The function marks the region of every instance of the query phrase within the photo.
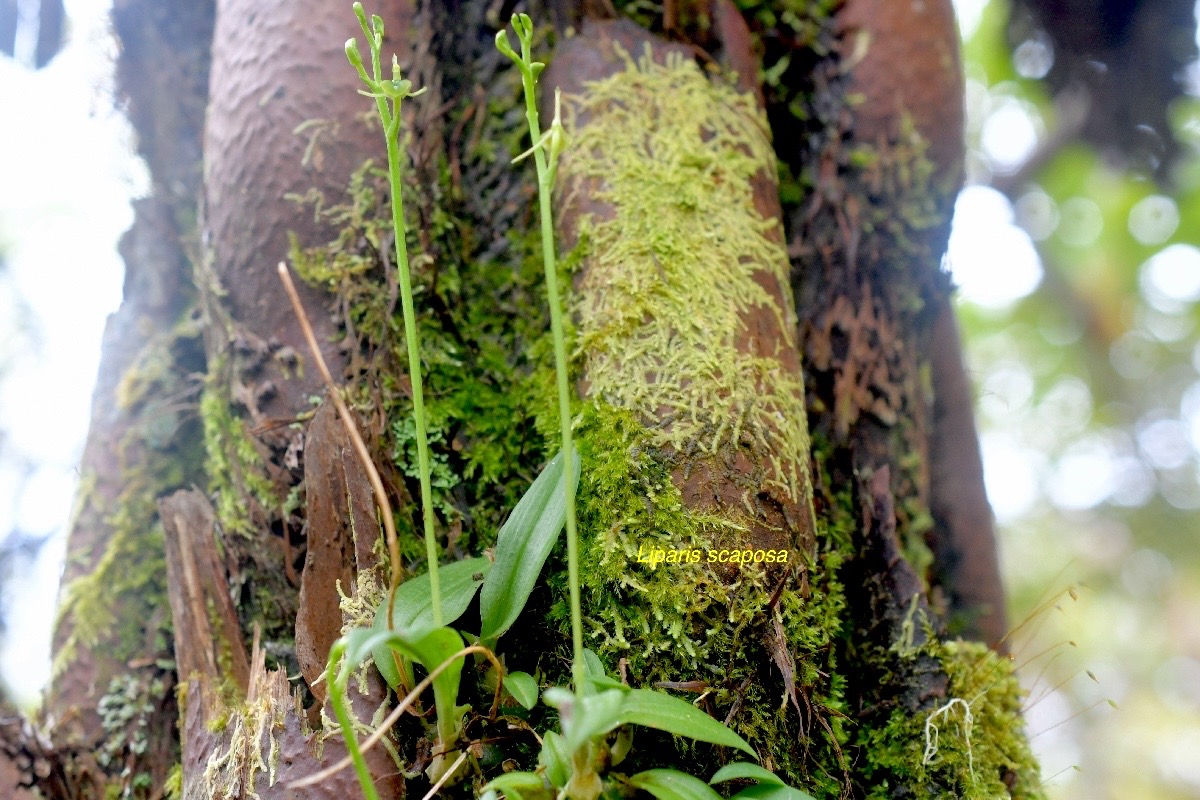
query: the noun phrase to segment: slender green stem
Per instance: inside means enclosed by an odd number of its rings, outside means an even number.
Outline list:
[[[539,202],[544,270],[551,316],[551,328],[554,345],[562,450],[564,462],[563,491],[565,497],[568,558],[568,578],[570,599],[573,653],[572,674],[576,695],[583,696],[585,685],[578,544],[575,507],[575,487],[572,479],[574,459],[568,366],[565,342],[562,301],[558,286],[551,197],[556,164],[548,160],[543,144],[536,103],[536,77],[531,56],[531,28],[526,17],[524,24],[517,29],[522,51],[521,56],[526,112],[539,184]]]
[[[398,142],[400,122],[399,103],[397,99],[392,116],[392,124],[387,127],[387,151],[398,269],[410,376],[412,388],[418,455],[418,464],[426,550],[429,569],[432,602],[433,625],[442,626],[442,613],[436,544],[435,540],[426,413],[423,400],[423,385],[410,273],[406,244],[401,187],[402,176]]]
[[[436,542],[435,538],[426,414],[423,399],[423,383],[407,246],[402,194],[402,165],[399,141],[401,122],[401,101],[421,92],[411,92],[411,82],[401,79],[398,63],[393,56],[391,81],[381,80],[380,50],[383,38],[383,23],[378,17],[372,17],[369,27],[361,3],[354,3],[354,10],[370,46],[372,73],[367,75],[355,41],[347,41],[346,55],[377,102],[377,109],[385,131],[396,257],[401,295],[410,379],[412,388],[425,545],[429,568],[433,623],[440,628],[442,624],[442,611]],[[390,625],[399,565],[393,565],[393,580],[388,602],[388,617]]]
[[[326,670],[326,683],[329,688],[329,697],[344,740],[366,800],[380,800],[372,778],[358,743],[345,697],[346,682],[339,680],[336,669],[345,654],[345,643],[339,640],[332,648]]]

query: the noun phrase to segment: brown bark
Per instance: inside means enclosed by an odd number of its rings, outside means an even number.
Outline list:
[[[1000,647],[1008,629],[992,511],[984,490],[982,462],[973,411],[974,395],[964,366],[959,331],[952,306],[945,300],[933,325],[931,356],[934,396],[931,420],[932,434],[930,451],[931,475],[930,509],[935,523],[931,543],[935,558],[935,581],[946,593],[951,614],[961,614],[964,635],[982,640],[994,649]]]
[[[213,509],[202,493],[184,490],[160,502],[167,533],[167,561],[177,668],[186,685],[180,731],[183,797],[187,800],[205,800],[213,787],[225,798],[291,798],[299,795],[289,785],[339,761],[346,754],[341,739],[324,740],[322,727],[312,725],[325,694],[310,712],[303,707],[303,689],[292,689],[286,670],[268,670],[256,633],[249,657],[229,596],[224,560],[217,554]],[[301,661],[308,686],[316,693],[315,678],[325,670],[326,654],[344,624],[336,591],[340,579],[343,590],[351,594],[358,569],[373,567],[377,559],[372,549],[380,534],[372,513],[371,496],[357,461],[343,468],[342,457],[354,455],[332,406],[325,406],[309,428],[306,482],[318,508],[310,520],[310,546],[305,575],[311,586],[333,594],[302,597],[295,641],[310,652]],[[375,748],[366,755],[382,797],[402,798],[404,785],[398,770],[383,748]],[[360,792],[354,770],[344,770],[303,791],[304,798],[346,798]],[[351,691],[351,701],[359,718],[368,720],[388,695],[378,675],[371,675],[366,695]],[[360,529],[335,513],[356,497],[360,503],[347,509]]]
[[[326,205],[341,202],[351,173],[368,157],[383,158],[379,127],[357,93],[362,83],[346,61],[343,46],[348,37],[363,35],[348,8],[315,0],[258,2],[254,0],[220,0],[213,37],[211,96],[204,132],[205,172],[204,194],[205,236],[211,244],[213,272],[228,295],[223,300],[238,335],[256,346],[266,345],[271,354],[252,375],[241,376],[247,388],[240,393],[255,426],[274,419],[289,420],[308,406],[307,398],[321,387],[316,368],[302,369],[300,379],[291,376],[292,365],[281,353],[297,354],[304,363],[308,352],[274,268],[289,254],[289,233],[305,248],[333,239],[333,229],[294,198],[319,192]],[[339,375],[346,359],[331,343],[337,327],[324,308],[326,300],[318,290],[303,285],[299,289],[332,372]],[[412,8],[408,2],[395,2],[377,11],[384,17],[388,36],[385,49],[405,53]]]
[[[305,445],[306,533],[307,550],[302,576],[296,630],[296,654],[304,677],[317,700],[323,703],[326,691],[324,684],[317,682],[324,672],[330,647],[341,634],[343,622],[339,591],[349,594],[356,591],[355,577],[359,570],[374,570],[379,559],[372,546],[382,535],[376,518],[375,501],[365,469],[352,448],[334,407],[328,402],[316,414],[307,429]]]
[[[229,682],[228,690],[244,696],[250,686],[250,664],[230,595],[223,558],[219,554],[213,508],[198,490],[182,490],[158,502],[165,530],[165,547],[169,596],[173,621],[176,672],[185,683],[197,676],[204,696],[198,698],[200,706],[210,714],[221,699],[211,694],[223,680]]]

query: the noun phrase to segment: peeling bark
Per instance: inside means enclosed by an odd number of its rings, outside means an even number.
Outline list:
[[[177,674],[186,682],[199,675],[202,692],[201,707],[210,710],[222,701],[211,693],[222,680],[232,684],[228,688],[244,696],[250,684],[250,666],[230,594],[223,561],[217,549],[217,535],[213,509],[204,495],[195,490],[181,490],[158,503],[165,530],[167,575],[174,633],[174,644]]]
[[[343,622],[339,591],[348,595],[358,592],[354,577],[358,572],[374,570],[380,560],[372,548],[382,535],[376,516],[374,496],[366,473],[353,448],[332,404],[327,402],[312,419],[306,435],[304,464],[306,497],[307,552],[302,577],[296,628],[296,652],[303,676],[319,702],[324,702],[326,689],[318,680],[323,674],[330,649],[342,632]]]

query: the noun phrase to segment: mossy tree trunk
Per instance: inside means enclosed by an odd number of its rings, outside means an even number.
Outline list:
[[[533,9],[548,63],[542,89],[562,86],[573,146],[564,157],[556,202],[572,318],[588,646],[632,684],[681,686],[753,744],[763,763],[819,797],[1037,796],[1038,778],[1019,723],[1019,692],[999,648],[1005,621],[970,403],[941,257],[961,170],[961,79],[950,3],[687,1],[617,5],[595,0]],[[341,47],[357,31],[351,10],[309,0],[222,0],[174,6],[152,0],[118,0],[119,80],[155,183],[123,245],[128,268],[125,304],[110,324],[71,546],[43,734],[5,728],[0,746],[3,789],[55,797],[288,797],[289,783],[342,756],[322,709],[324,655],[345,626],[368,621],[386,582],[371,489],[328,405],[273,267],[286,258],[306,281],[304,302],[397,506],[405,569],[421,572],[414,442],[389,225],[378,134]],[[525,148],[518,76],[491,43],[512,3],[390,1],[379,8],[407,76],[430,93],[407,105],[408,205],[434,451],[434,500],[445,561],[483,552],[557,439],[531,177],[508,161]],[[509,665],[565,683],[564,565],[558,555],[502,649]],[[369,758],[381,792],[424,792],[428,745],[412,719]],[[732,755],[638,734],[633,764],[682,767],[703,776]],[[528,756],[530,742],[471,712],[479,777]],[[370,671],[353,698],[363,725],[394,701]],[[296,796],[358,796],[348,769]],[[470,681],[463,700],[486,709],[486,690]]]

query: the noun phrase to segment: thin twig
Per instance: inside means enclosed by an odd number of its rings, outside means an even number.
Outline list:
[[[401,567],[397,536],[395,528],[392,509],[381,479],[367,448],[332,376],[323,357],[310,323],[291,278],[286,264],[281,261],[278,266],[278,273],[291,302],[305,338],[324,381],[329,395],[352,442],[356,453],[368,474],[382,517],[391,566],[391,580],[388,599],[388,627],[392,630],[392,611],[396,590],[400,582]]]
[[[490,716],[495,717],[499,704],[503,679],[503,669],[495,655],[491,650],[481,645],[472,645],[463,648],[441,663],[413,688],[372,734],[361,745],[360,752],[364,754],[377,743],[415,700],[424,691],[433,683],[434,679],[459,658],[472,653],[482,653],[490,660],[497,670],[498,679]],[[289,784],[289,788],[298,789],[313,785],[352,765],[352,758],[348,755],[334,764],[305,778],[299,779]]]

